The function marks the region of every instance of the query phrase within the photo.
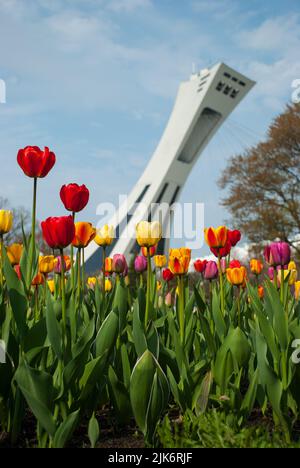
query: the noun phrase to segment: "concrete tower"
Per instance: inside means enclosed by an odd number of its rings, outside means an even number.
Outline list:
[[[198,73],[191,76],[190,80],[181,83],[172,112],[165,130],[155,151],[144,172],[128,197],[127,202],[122,204],[117,212],[109,222],[116,228],[116,239],[106,253],[111,256],[116,253],[122,253],[127,256],[138,250],[134,235],[124,235],[125,229],[133,234],[136,223],[141,220],[154,219],[156,214],[150,211],[151,204],[167,203],[170,207],[177,200],[186,181],[192,169],[201,153],[225,120],[256,83],[221,62],[211,68],[202,70]],[[95,271],[99,269],[101,264],[101,254],[99,248],[95,243],[91,243],[86,250],[85,254],[87,271]],[[170,209],[159,217],[164,227],[169,221]],[[162,239],[159,248],[160,252],[167,251],[167,239]]]

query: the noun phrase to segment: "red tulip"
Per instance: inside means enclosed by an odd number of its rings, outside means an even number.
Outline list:
[[[232,246],[229,240],[228,239],[224,247],[220,248],[215,248],[211,247],[210,249],[213,254],[214,254],[217,258],[219,254],[221,258],[224,257],[228,256],[230,252]]]
[[[19,165],[27,176],[33,178],[42,178],[46,176],[50,171],[54,165],[56,160],[55,154],[50,151],[48,147],[45,147],[43,152],[39,147],[35,146],[28,146],[23,149],[19,149],[17,156],[17,161]]]
[[[168,282],[172,280],[174,277],[174,276],[170,269],[169,268],[165,268],[167,269],[164,269],[162,274],[163,276],[164,281]]]
[[[41,223],[43,238],[50,248],[55,249],[62,249],[70,245],[74,239],[75,233],[75,227],[74,222],[72,216],[63,216],[61,217],[50,217]]]
[[[67,210],[73,212],[78,212],[84,209],[87,204],[89,200],[89,191],[85,185],[80,186],[74,182],[70,184],[62,186],[60,192],[60,197],[66,209]]]
[[[234,268],[240,268],[241,266],[240,262],[237,260],[232,260],[231,262],[230,260],[229,268],[233,269]]]
[[[230,242],[232,247],[233,247],[240,241],[241,237],[241,232],[238,230],[228,230],[227,234],[229,242]]]
[[[201,260],[199,259],[195,261],[194,264],[195,271],[197,271],[199,273],[203,273],[205,269],[207,262],[207,260]]]

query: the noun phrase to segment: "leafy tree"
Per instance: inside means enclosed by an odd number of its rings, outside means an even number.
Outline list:
[[[235,224],[246,234],[250,242],[261,246],[264,242],[279,238],[289,243],[296,250],[296,255],[300,258],[300,104],[287,105],[283,113],[274,120],[269,128],[266,140],[249,149],[242,154],[236,155],[230,159],[228,165],[219,181],[219,186],[223,189],[227,189],[227,194],[221,203],[230,211]]]

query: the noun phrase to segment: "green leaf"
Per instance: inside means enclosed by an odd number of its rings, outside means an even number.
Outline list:
[[[26,334],[27,330],[26,317],[28,306],[27,300],[22,281],[20,281],[15,271],[12,267],[7,255],[6,250],[2,244],[2,251],[3,267],[4,275],[6,279],[8,292],[11,305],[13,313],[20,335],[21,339],[23,340]]]
[[[62,354],[62,335],[60,327],[55,315],[53,305],[51,294],[47,294],[46,320],[47,328],[48,335],[50,343],[58,359],[61,360],[63,355]]]
[[[110,354],[115,344],[119,331],[119,319],[118,315],[115,310],[111,311],[102,324],[97,335],[95,342],[95,347],[96,357],[101,356],[106,350],[110,356]]]
[[[22,363],[19,367],[15,375],[15,378],[19,387],[25,398],[31,410],[37,419],[50,436],[54,436],[56,429],[55,423],[52,415],[53,411],[54,391],[53,383],[51,375],[41,370],[31,368],[26,363]]]
[[[116,417],[120,424],[124,424],[129,422],[130,418],[132,415],[129,393],[122,382],[118,378],[113,368],[110,365],[108,373],[108,378],[113,405],[116,413]]]
[[[79,420],[80,410],[79,408],[77,411],[70,413],[67,417],[61,424],[57,430],[54,437],[53,443],[53,447],[56,448],[64,448],[67,442],[71,437],[78,424]]]
[[[100,431],[98,422],[94,414],[93,414],[89,421],[88,430],[88,435],[91,445],[92,448],[96,448],[95,447],[100,435]]]

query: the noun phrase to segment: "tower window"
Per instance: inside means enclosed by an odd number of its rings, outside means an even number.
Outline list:
[[[238,89],[233,89],[233,90],[230,95],[231,98],[234,98],[238,95],[239,91]]]
[[[242,86],[246,86],[246,83],[242,81],[239,81],[239,84]]]
[[[221,91],[225,85],[225,83],[221,81],[220,81],[216,87],[216,88],[217,91]]]
[[[232,87],[227,85],[224,90],[223,93],[226,95],[230,94],[229,93],[232,89]]]
[[[228,72],[224,72],[224,76],[227,78],[231,78],[231,76]]]

